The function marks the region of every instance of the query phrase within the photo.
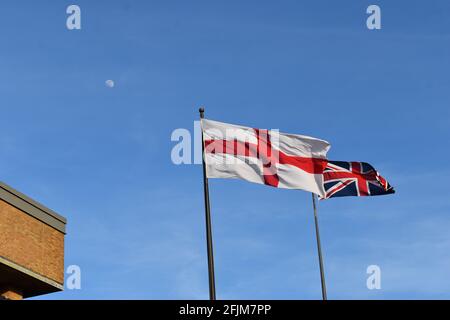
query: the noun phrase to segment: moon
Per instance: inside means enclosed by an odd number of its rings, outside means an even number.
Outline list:
[[[106,86],[110,88],[112,88],[116,85],[115,84],[113,80],[106,80],[105,83]]]

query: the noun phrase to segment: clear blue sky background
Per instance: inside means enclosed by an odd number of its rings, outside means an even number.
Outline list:
[[[199,105],[204,105],[209,119],[314,136],[331,142],[330,159],[366,161],[375,166],[397,189],[395,196],[333,199],[318,204],[329,298],[338,299],[450,298],[450,225],[448,191],[450,71],[450,3],[446,1],[376,1],[382,10],[382,31],[369,31],[366,27],[366,8],[372,1],[84,1],[8,1],[0,2],[0,179],[67,217],[66,266],[76,264],[82,268],[82,290],[71,290],[43,297],[57,299],[195,299],[208,297],[202,178],[200,165],[174,166],[170,159],[172,130],[179,128],[192,129]],[[320,299],[320,284],[310,194],[300,191],[280,190],[233,180],[214,180],[210,182],[218,297],[226,299]],[[82,8],[82,31],[66,30],[66,7],[74,2]],[[366,267],[373,264],[382,267],[382,290],[366,289]],[[107,79],[115,80],[115,88],[104,86]]]

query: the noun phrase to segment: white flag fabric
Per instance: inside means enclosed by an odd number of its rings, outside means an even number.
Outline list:
[[[279,188],[294,189],[300,189],[311,192],[323,197],[325,193],[323,182],[323,172],[327,164],[326,155],[330,147],[329,143],[323,140],[301,135],[279,133],[277,130],[258,129],[203,119],[201,123],[205,151],[204,155],[207,178],[234,178],[241,179],[251,182],[268,185]]]

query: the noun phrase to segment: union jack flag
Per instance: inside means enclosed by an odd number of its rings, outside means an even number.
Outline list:
[[[370,164],[363,162],[353,162],[329,161],[323,173],[324,180],[325,198],[326,199],[334,197],[353,196],[370,196],[390,194],[395,193],[394,189]]]

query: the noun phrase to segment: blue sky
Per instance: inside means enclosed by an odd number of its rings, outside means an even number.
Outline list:
[[[449,203],[445,180],[449,177],[448,161],[450,81],[450,3],[446,1],[182,1],[6,1],[0,3],[0,126],[0,179],[67,217],[66,266],[77,264],[82,269],[82,289],[47,295],[45,299],[206,299],[208,292],[201,165],[173,165],[170,159],[172,130],[179,128],[193,129],[200,104],[206,107],[206,117],[214,120],[314,136],[331,142],[329,156],[331,160],[366,161],[375,166],[397,189],[395,196],[333,199],[319,202],[319,215],[329,299],[450,299],[450,233]],[[320,299],[320,285],[310,193],[277,189],[231,180],[210,181],[218,298],[228,299]],[[366,7],[371,4],[381,5],[383,29],[370,32],[366,27]],[[75,2],[82,10],[82,30],[69,31],[66,27],[66,7]],[[373,264],[380,265],[382,290],[366,289],[366,267]],[[107,79],[115,80],[115,88],[104,86]]]

